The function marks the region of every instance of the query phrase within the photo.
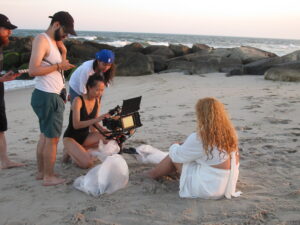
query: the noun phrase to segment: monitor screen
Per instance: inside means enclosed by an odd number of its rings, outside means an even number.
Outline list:
[[[130,98],[132,99],[123,100],[122,111],[121,110],[121,115],[127,115],[139,110],[140,109],[140,105],[142,96],[138,96],[140,97]]]
[[[121,118],[122,124],[123,129],[128,129],[134,127],[134,124],[133,115],[129,115],[131,116],[128,116]]]

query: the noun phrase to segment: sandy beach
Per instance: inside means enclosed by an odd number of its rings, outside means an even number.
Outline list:
[[[195,120],[194,105],[199,98],[214,96],[224,103],[238,132],[241,151],[240,176],[236,189],[244,193],[238,198],[226,200],[181,199],[178,194],[178,181],[169,179],[155,181],[143,177],[142,173],[154,165],[141,164],[131,155],[123,154],[129,167],[130,175],[128,187],[109,195],[103,195],[97,198],[85,194],[74,189],[72,185],[74,179],[88,171],[78,168],[71,164],[61,164],[62,142],[60,140],[55,169],[63,177],[68,179],[68,184],[52,187],[43,187],[40,181],[35,180],[36,166],[36,146],[39,132],[38,121],[29,104],[33,88],[9,91],[5,93],[7,115],[9,128],[6,134],[10,159],[26,163],[28,167],[0,170],[0,225],[8,225],[93,224],[122,224],[126,225],[141,224],[278,224],[300,224],[300,90],[300,83],[266,81],[262,76],[241,76],[227,77],[223,74],[210,74],[189,76],[175,73],[133,77],[116,77],[113,84],[105,92],[102,102],[101,112],[106,113],[109,109],[122,104],[122,100],[142,95],[141,111],[142,127],[125,143],[125,147],[137,147],[142,144],[149,144],[163,151],[168,151],[168,146],[177,141],[183,141],[191,132],[195,131]],[[67,103],[64,120],[64,131],[68,122],[70,103]]]

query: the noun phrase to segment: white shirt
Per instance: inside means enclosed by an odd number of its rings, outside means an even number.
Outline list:
[[[60,94],[61,91],[64,86],[64,83],[62,75],[59,71],[54,71],[46,75],[40,76],[36,76],[35,79],[36,85],[35,83],[35,88],[44,92]],[[48,40],[50,48],[49,55],[44,58],[52,64],[50,64],[44,61],[41,62],[41,65],[44,66],[54,65],[57,63],[61,63],[62,59],[61,54],[58,49],[52,42],[50,38],[46,33],[39,34],[42,35]]]
[[[86,86],[87,81],[89,77],[90,76],[94,74],[95,72],[93,68],[93,64],[94,60],[90,60],[88,61],[87,61],[82,64],[73,72],[69,81],[69,85],[76,93],[80,95],[85,94],[87,93]]]

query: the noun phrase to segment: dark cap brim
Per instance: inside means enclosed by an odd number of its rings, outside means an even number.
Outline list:
[[[2,26],[8,29],[12,30],[17,28],[18,27],[12,24],[6,24]]]
[[[65,27],[65,32],[72,35],[77,36],[77,34],[74,29],[73,27]]]

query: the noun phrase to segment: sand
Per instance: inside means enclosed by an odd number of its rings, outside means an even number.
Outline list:
[[[116,77],[114,84],[105,91],[102,104],[102,114],[119,104],[125,99],[142,95],[141,116],[143,125],[126,143],[125,147],[135,147],[145,143],[149,144],[164,151],[175,141],[183,141],[195,128],[194,104],[199,98],[214,96],[224,103],[238,132],[241,151],[240,177],[236,188],[244,193],[241,197],[230,200],[181,199],[178,195],[178,181],[170,179],[156,181],[144,178],[141,173],[153,166],[139,163],[132,155],[123,154],[129,166],[130,176],[128,187],[110,195],[104,195],[96,199],[72,188],[72,180],[88,171],[80,169],[71,164],[61,164],[62,144],[60,140],[57,157],[56,171],[69,180],[68,184],[52,187],[43,187],[40,181],[35,181],[36,163],[35,154],[39,131],[37,119],[30,106],[31,88],[6,92],[6,101],[9,129],[6,134],[10,158],[28,164],[26,168],[17,168],[0,171],[0,224],[18,225],[23,224],[33,225],[68,224],[225,224],[300,224],[300,91],[300,83],[276,82],[264,80],[262,76],[244,76],[226,77],[222,74],[211,74],[190,76],[174,73],[134,77]],[[64,130],[67,125],[70,106],[68,102],[65,113]]]

